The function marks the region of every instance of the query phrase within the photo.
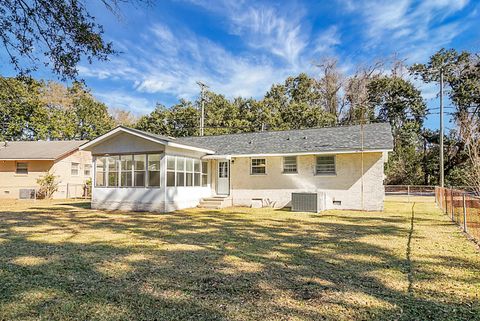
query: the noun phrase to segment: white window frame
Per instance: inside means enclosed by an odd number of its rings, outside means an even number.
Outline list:
[[[298,156],[284,156],[282,159],[282,174],[298,174]],[[295,171],[286,171],[285,164],[286,166],[285,159],[287,158],[294,158],[295,160]]]
[[[169,188],[176,188],[180,187],[191,188],[197,188],[206,187],[201,185],[203,173],[202,172],[202,160],[198,158],[189,157],[183,156],[170,155],[166,155],[165,178],[165,186]],[[174,173],[174,185],[168,185],[168,173]],[[168,169],[168,159],[173,159],[175,164],[175,169]],[[178,185],[178,174],[183,174],[184,185]],[[192,175],[192,185],[187,185],[187,174]],[[195,171],[195,163],[197,160],[200,164],[200,171]],[[182,170],[178,170],[178,165],[179,161],[183,161],[184,165]],[[195,174],[199,174],[200,181],[198,186],[196,183]],[[190,161],[192,166],[191,170],[187,170],[188,164]],[[207,175],[208,173],[208,166],[207,168]]]
[[[78,162],[71,162],[71,176],[72,176],[76,177],[80,175],[80,163]],[[74,165],[76,165],[76,174],[73,173],[74,169]]]
[[[316,155],[315,160],[315,165],[314,172],[315,176],[335,176],[337,175],[337,171],[336,164],[337,164],[336,159],[336,155]],[[317,163],[319,158],[321,158],[322,157],[332,157],[333,159],[334,172],[328,172],[319,173],[318,170]]]
[[[15,174],[18,175],[28,175],[29,171],[28,167],[28,162],[16,162],[16,169]],[[23,164],[25,165],[20,168],[21,170],[25,170],[25,172],[18,172],[19,168],[19,164]]]
[[[250,175],[255,175],[253,176],[260,175],[267,175],[267,159],[265,158],[255,157],[257,158],[251,158],[250,161]],[[254,173],[253,170],[254,167],[258,167],[262,167],[266,170],[265,171],[264,173]],[[264,162],[263,166],[259,165],[256,165],[254,166],[253,163],[254,160],[263,160]]]

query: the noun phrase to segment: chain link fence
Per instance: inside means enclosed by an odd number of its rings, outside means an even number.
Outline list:
[[[460,189],[435,187],[435,200],[438,207],[446,214],[450,217],[452,221],[459,225],[464,231],[466,233],[478,242],[480,242],[480,197],[475,195],[471,192]]]
[[[39,186],[0,186],[0,199],[38,199],[42,198],[43,193],[41,193]],[[57,199],[89,199],[91,196],[91,186],[86,184],[62,184],[58,186],[57,191],[53,194],[52,198]]]
[[[435,196],[435,186],[423,185],[385,185],[385,194],[387,195],[420,196]]]

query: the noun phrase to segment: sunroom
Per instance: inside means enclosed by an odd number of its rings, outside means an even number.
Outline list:
[[[92,151],[94,172],[92,186],[92,207],[112,210],[117,209],[125,210],[166,212],[178,209],[196,206],[200,199],[211,196],[211,191],[209,161],[201,159],[208,154],[214,154],[209,150],[176,143],[169,137],[151,134],[124,127],[118,127],[108,133],[82,146],[81,149]]]

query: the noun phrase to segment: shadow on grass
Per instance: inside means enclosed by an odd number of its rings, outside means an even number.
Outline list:
[[[381,213],[365,214],[360,212],[349,215],[338,212],[315,216],[307,214],[272,211],[271,215],[257,216],[233,209],[229,212],[217,211],[178,212],[171,214],[129,213],[110,213],[90,210],[81,203],[64,203],[47,208],[36,206],[21,212],[0,212],[0,319],[7,320],[37,318],[49,319],[148,320],[262,320],[266,319],[339,320],[449,320],[473,320],[478,312],[478,298],[460,301],[456,296],[437,289],[427,293],[415,293],[411,240],[416,237],[413,229],[415,217],[409,213],[385,215]],[[445,276],[428,270],[428,277],[434,280]],[[388,239],[381,244],[376,241],[383,238]],[[443,259],[440,264],[453,264]]]

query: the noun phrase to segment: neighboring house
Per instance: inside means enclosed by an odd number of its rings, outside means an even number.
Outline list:
[[[322,192],[326,197],[325,208],[349,209],[382,210],[384,198],[384,164],[387,160],[387,154],[393,147],[390,125],[381,123],[361,126],[351,126],[279,131],[271,131],[211,136],[175,138],[154,134],[124,127],[118,127],[80,147],[81,150],[92,151],[95,167],[95,176],[92,197],[92,207],[106,209],[143,210],[164,212],[201,205],[216,207],[231,205],[247,206],[258,205],[281,207],[290,206],[292,192]]]
[[[0,142],[0,198],[28,198],[33,195],[32,189],[38,188],[37,179],[49,172],[53,173],[57,178],[60,185],[58,191],[54,193],[53,198],[81,197],[84,193],[84,188],[85,182],[91,177],[92,169],[91,171],[92,162],[91,153],[86,151],[80,151],[78,147],[87,141],[13,141],[9,142]]]

